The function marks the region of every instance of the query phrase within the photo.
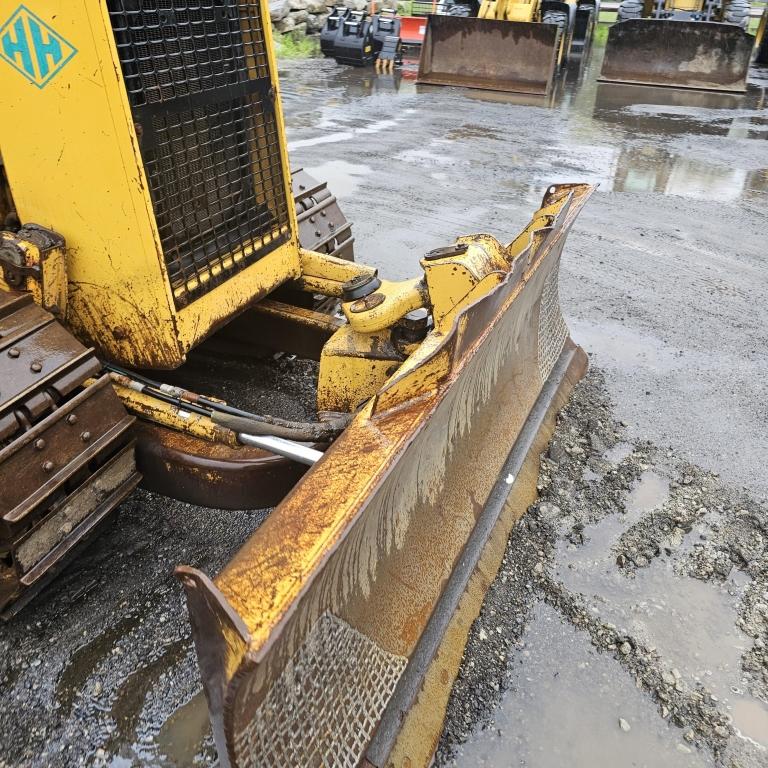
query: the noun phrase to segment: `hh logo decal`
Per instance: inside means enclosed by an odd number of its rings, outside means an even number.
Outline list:
[[[0,56],[39,88],[43,88],[55,77],[77,52],[75,48],[22,4],[0,28]]]

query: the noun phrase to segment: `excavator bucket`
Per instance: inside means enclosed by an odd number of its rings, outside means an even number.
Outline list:
[[[682,88],[739,92],[745,91],[754,38],[736,25],[714,22],[697,21],[693,22],[656,19],[631,19],[614,24],[609,31],[600,79],[604,81]]]
[[[403,365],[361,409],[346,430],[267,519],[214,582],[192,567],[177,568],[186,591],[195,642],[221,766],[427,766],[433,754],[470,625],[479,611],[485,590],[499,568],[511,526],[535,498],[540,454],[549,440],[557,413],[586,369],[586,355],[570,338],[559,307],[558,269],[565,236],[592,190],[587,184],[550,186],[540,208],[524,231],[506,248],[489,235],[474,235],[424,257],[423,266],[459,253],[497,253],[508,264],[442,328],[431,331]]]
[[[555,75],[559,34],[557,26],[549,24],[430,14],[421,53],[417,83],[460,86],[517,93],[549,95]]]

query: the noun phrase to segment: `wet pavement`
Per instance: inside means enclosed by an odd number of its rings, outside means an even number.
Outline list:
[[[545,603],[538,603],[525,633],[510,681],[515,693],[505,699],[495,714],[489,728],[475,735],[459,749],[456,765],[489,768],[516,765],[555,768],[567,765],[573,768],[640,768],[706,767],[714,763],[704,754],[678,750],[679,734],[659,717],[646,697],[612,660],[598,653],[585,638]]]
[[[740,768],[765,766],[768,752],[768,505],[722,484],[721,479],[650,443],[626,443],[627,427],[615,421],[604,375],[593,368],[559,422],[552,445],[541,462],[540,497],[512,533],[500,573],[488,592],[479,619],[475,622],[449,705],[447,722],[438,753],[437,766],[505,768],[509,766],[619,766],[712,765]]]
[[[468,232],[486,231],[510,240],[527,221],[548,183],[589,180],[601,185],[567,241],[560,293],[573,335],[590,352],[593,366],[604,371],[612,417],[625,423],[620,440],[605,447],[608,465],[634,467],[631,484],[609,495],[604,463],[578,467],[587,503],[605,508],[604,516],[584,522],[584,539],[573,539],[566,524],[543,574],[566,595],[583,595],[598,617],[662,656],[668,675],[677,670],[686,686],[705,683],[751,752],[737,754],[741,766],[765,764],[766,708],[752,678],[744,678],[745,653],[760,667],[754,636],[761,608],[756,572],[764,553],[722,579],[697,580],[675,570],[674,563],[635,556],[631,579],[617,569],[618,548],[646,547],[654,513],[668,505],[681,479],[666,467],[640,469],[636,442],[648,439],[675,458],[718,473],[725,487],[745,487],[757,504],[768,495],[766,456],[768,358],[765,351],[768,298],[765,257],[768,220],[768,73],[755,72],[747,95],[727,96],[597,84],[600,46],[579,66],[570,67],[547,102],[496,94],[414,85],[414,69],[381,76],[319,60],[281,63],[281,83],[292,163],[328,181],[354,225],[357,255],[390,278],[411,277],[422,254]],[[203,766],[214,760],[182,596],[171,569],[183,561],[214,575],[263,519],[263,513],[205,510],[140,491],[122,507],[111,528],[29,609],[0,629],[0,766]],[[520,636],[497,671],[481,653],[469,659],[495,673],[496,697],[476,706],[460,730],[450,721],[441,760],[468,734],[460,765],[708,765],[731,758],[721,736],[707,736],[721,721],[687,714],[692,704],[670,684],[682,725],[669,723],[640,672],[589,639],[567,616],[565,597],[546,590],[516,606]],[[702,514],[681,545],[693,557],[714,523]],[[706,723],[690,743],[683,736],[689,723]]]

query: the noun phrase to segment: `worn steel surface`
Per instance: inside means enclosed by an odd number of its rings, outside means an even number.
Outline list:
[[[556,68],[559,29],[554,25],[531,22],[519,22],[430,14],[421,53],[417,83],[462,86],[484,89],[545,95],[550,92]]]
[[[97,525],[139,482],[129,428],[133,422],[112,390],[108,377],[99,377],[100,367],[91,350],[86,349],[45,311],[33,303],[31,294],[0,292],[0,396],[0,612],[16,609],[54,575],[95,529]]]
[[[215,443],[142,420],[135,428],[137,443],[137,462],[143,477],[143,487],[192,504],[223,509],[262,509],[278,504],[306,472],[306,466],[259,449]]]
[[[544,387],[567,368],[571,383],[585,363],[570,341],[557,301],[557,270],[565,236],[591,189],[582,184],[549,188],[542,209],[522,234],[505,249],[488,236],[477,236],[476,244],[507,253],[507,265],[485,292],[473,294],[420,346],[249,541],[214,583],[192,568],[178,569],[187,591],[191,621],[222,765],[318,765],[357,766],[366,754],[371,739],[446,592],[446,584],[501,478],[510,490],[517,488],[515,475],[501,476],[516,446],[520,450],[531,410],[555,403],[560,386]],[[379,766],[393,739],[373,757]]]
[[[348,222],[339,206],[336,198],[329,190],[326,182],[317,180],[300,167],[292,173],[292,185],[298,225],[299,244],[305,249],[325,253],[350,261],[354,261],[354,238],[352,234],[352,223]]]
[[[735,25],[713,22],[695,22],[654,19],[633,19],[614,24],[609,31],[600,80],[681,88],[744,92],[754,41],[754,37]]]

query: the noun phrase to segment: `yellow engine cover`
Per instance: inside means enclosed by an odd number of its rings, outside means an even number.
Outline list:
[[[109,358],[133,366],[168,369],[180,365],[191,348],[236,313],[300,271],[296,227],[267,3],[244,1],[226,5],[176,2],[174,11],[163,11],[159,2],[124,0],[33,0],[20,7],[18,0],[0,0],[0,145],[20,219],[47,227],[66,237],[69,296],[66,320],[76,333]]]

